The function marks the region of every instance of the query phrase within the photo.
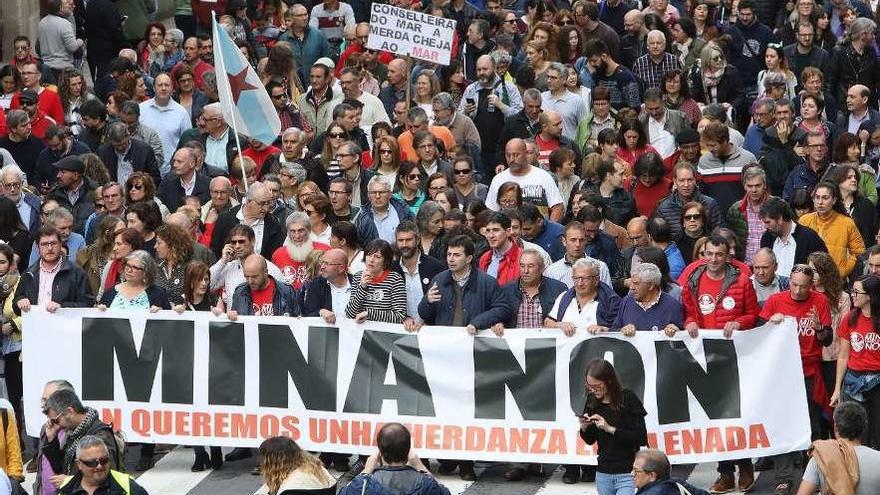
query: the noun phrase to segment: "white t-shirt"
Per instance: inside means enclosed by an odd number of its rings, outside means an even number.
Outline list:
[[[517,183],[522,190],[523,201],[532,201],[542,212],[546,216],[549,209],[558,204],[563,204],[563,200],[557,184],[550,173],[545,170],[532,166],[527,174],[520,176],[513,175],[508,168],[494,177],[489,188],[486,199],[486,205],[490,210],[500,211],[500,206],[497,201],[498,190],[503,183],[510,182]]]

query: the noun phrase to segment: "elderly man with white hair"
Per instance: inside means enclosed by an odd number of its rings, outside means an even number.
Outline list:
[[[383,239],[391,244],[395,243],[395,231],[400,222],[413,218],[411,211],[403,201],[392,197],[392,186],[389,179],[381,174],[377,174],[370,179],[367,186],[368,202],[364,204],[355,222],[358,232],[359,240],[362,246],[377,238]]]
[[[632,70],[638,81],[643,92],[649,88],[660,88],[662,80],[664,75],[673,70],[681,70],[680,62],[676,56],[666,51],[666,38],[664,32],[657,30],[648,31],[647,38],[647,53],[641,56],[634,62]]]
[[[328,245],[315,242],[310,238],[311,222],[307,214],[298,210],[290,214],[286,220],[287,237],[282,245],[272,254],[272,261],[282,272],[283,276],[281,280],[299,290],[309,279],[307,271],[307,260],[312,251],[325,251],[329,249]]]
[[[660,285],[662,276],[659,268],[651,263],[639,263],[631,269],[631,291],[622,300],[613,323],[610,328],[614,330],[618,330],[625,336],[630,337],[634,335],[637,330],[663,330],[667,335],[672,336],[683,327],[684,310],[682,304],[671,296],[662,291]]]
[[[574,286],[558,296],[544,323],[549,327],[559,327],[567,336],[572,336],[579,329],[595,333],[608,329],[612,324],[620,302],[620,298],[610,286],[599,280],[599,263],[592,259],[580,258],[572,264],[572,275]]]
[[[236,207],[231,208],[219,216],[214,229],[210,246],[216,257],[221,258],[227,238],[234,227],[240,224],[249,226],[254,232],[254,251],[269,259],[277,248],[285,241],[284,229],[274,217],[268,214],[275,202],[272,193],[266,185],[260,182],[255,182],[250,185],[243,203]]]
[[[39,197],[29,192],[25,191],[24,187],[28,185],[25,174],[19,166],[10,160],[0,170],[0,193],[5,197],[11,200],[16,205],[22,224],[25,225],[32,236],[36,234],[40,225],[40,215],[41,201]],[[0,149],[0,153],[5,152],[5,150]]]

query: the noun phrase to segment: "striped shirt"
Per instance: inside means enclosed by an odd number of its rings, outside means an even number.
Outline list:
[[[664,75],[674,70],[680,70],[681,66],[677,58],[670,53],[665,52],[660,63],[654,62],[649,53],[638,58],[633,65],[633,72],[643,89],[654,88],[659,89]]]
[[[405,283],[399,272],[387,271],[373,279],[365,289],[360,283],[363,272],[354,275],[350,300],[346,309],[346,317],[354,318],[361,312],[367,312],[367,320],[374,321],[401,324],[407,317],[407,299],[405,289]]]

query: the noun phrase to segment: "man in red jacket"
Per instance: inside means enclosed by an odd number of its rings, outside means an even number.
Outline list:
[[[756,294],[747,273],[731,263],[731,247],[729,239],[717,234],[712,234],[705,246],[705,263],[696,267],[687,277],[683,286],[681,297],[685,310],[685,328],[691,337],[697,337],[700,329],[723,329],[725,337],[730,338],[735,330],[748,330],[755,326],[759,310]],[[741,492],[747,492],[753,489],[755,484],[754,469],[750,458],[719,462],[718,467],[719,477],[710,489],[710,493],[725,493],[734,489],[734,476],[735,466],[739,464],[740,472],[738,487]]]
[[[494,212],[489,217],[485,229],[485,233],[490,249],[482,255],[479,261],[479,269],[496,279],[499,285],[503,285],[509,282],[518,280],[520,276],[519,269],[519,259],[522,249],[519,244],[511,240],[509,233],[511,222],[509,218],[500,212]]]

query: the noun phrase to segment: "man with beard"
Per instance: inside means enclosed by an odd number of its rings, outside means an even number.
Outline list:
[[[629,69],[618,64],[610,55],[607,45],[601,39],[593,39],[585,44],[584,52],[589,65],[594,71],[594,91],[600,87],[608,88],[611,107],[617,110],[627,107],[632,108],[638,111],[641,109],[641,101],[639,84],[635,76]]]
[[[465,90],[462,96],[458,111],[472,119],[480,132],[481,141],[483,145],[481,157],[482,175],[482,180],[486,182],[491,180],[495,173],[495,166],[498,162],[498,146],[506,117],[512,117],[523,109],[523,103],[519,92],[515,85],[502,79],[496,74],[494,61],[490,56],[484,55],[477,59],[476,64],[477,81],[469,85]]]
[[[281,269],[283,276],[280,280],[298,290],[308,281],[307,266],[307,259],[313,251],[328,251],[329,246],[321,243],[313,242],[310,237],[311,223],[307,214],[298,211],[290,214],[285,221],[288,234],[284,244],[275,251],[272,256],[272,262]]]
[[[414,220],[407,220],[400,223],[395,230],[395,243],[400,255],[399,259],[394,261],[391,266],[392,271],[396,271],[402,275],[406,284],[408,319],[412,319],[420,323],[421,319],[418,315],[418,305],[428,290],[431,282],[437,274],[445,270],[444,264],[422,252],[420,247],[421,243],[418,228]]]
[[[538,117],[538,126],[541,130],[534,138],[535,143],[539,151],[538,160],[543,169],[549,169],[549,157],[552,152],[562,147],[566,147],[570,149],[575,153],[574,162],[580,164],[580,156],[577,145],[563,134],[564,124],[564,118],[560,113],[554,110],[546,110]]]
[[[96,153],[99,147],[107,142],[107,130],[108,117],[105,106],[100,100],[91,99],[82,103],[79,108],[79,112],[84,128],[77,137],[88,146],[91,151]]]
[[[55,165],[57,172],[57,184],[46,197],[54,199],[63,207],[72,213],[74,217],[73,230],[81,234],[84,229],[86,219],[94,212],[91,194],[95,186],[88,177],[84,175],[84,163],[79,157],[69,156],[58,161]]]
[[[479,132],[471,118],[466,115],[456,112],[455,104],[451,95],[446,92],[442,92],[435,95],[432,100],[432,107],[434,114],[434,124],[438,126],[443,126],[449,129],[453,136],[458,149],[466,151],[472,157],[477,154],[482,147],[482,142]],[[471,150],[476,150],[477,153],[471,153]]]
[[[54,125],[47,128],[44,140],[46,147],[37,157],[35,174],[29,176],[29,184],[39,187],[44,191],[48,191],[48,187],[53,186],[57,179],[57,172],[53,165],[62,158],[72,155],[78,156],[90,152],[89,147],[73,137],[67,128],[63,126]]]
[[[361,70],[357,67],[346,67],[340,71],[339,82],[345,98],[357,100],[363,104],[363,110],[361,117],[360,125],[362,130],[369,135],[373,125],[378,122],[383,122],[390,123],[389,116],[381,100],[376,96],[361,90],[360,86],[363,76]]]
[[[13,163],[3,166],[0,170],[0,191],[4,197],[11,200],[16,206],[21,222],[28,230],[31,236],[35,235],[39,227],[40,219],[41,200],[38,196],[23,189],[25,183],[26,177],[24,173],[19,166]]]
[[[55,227],[45,226],[40,229],[36,239],[40,258],[26,271],[29,275],[23,278],[16,288],[14,297],[16,313],[28,312],[33,304],[43,306],[50,314],[62,307],[92,307],[95,301],[88,288],[85,273],[67,257],[63,256],[63,243],[61,235]],[[41,290],[41,278],[44,289],[50,280],[47,290]]]

